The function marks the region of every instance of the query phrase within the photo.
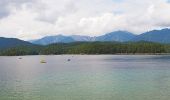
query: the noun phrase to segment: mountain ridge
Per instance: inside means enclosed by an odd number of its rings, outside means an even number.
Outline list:
[[[132,41],[147,41],[151,42],[166,43],[170,43],[170,29],[166,28],[165,29],[159,30],[155,30],[149,31],[139,35],[132,39]]]
[[[170,29],[168,28],[164,28],[166,29],[156,30],[152,30],[147,32],[141,33],[143,34],[136,35],[127,31],[116,31],[104,34],[105,35],[91,37],[91,36],[74,35],[66,36],[62,35],[50,36],[44,37],[40,39],[38,39],[34,41],[29,41],[34,44],[45,45],[56,43],[62,43],[79,42],[87,42],[102,41],[100,42],[109,41],[126,42],[130,42],[145,41],[161,43],[170,43]]]
[[[10,38],[0,37],[0,49],[5,48],[7,48],[19,46],[29,46],[33,45],[33,44],[26,41],[21,40],[16,38]]]
[[[57,43],[62,43],[79,42],[93,42],[97,41],[102,42],[133,42],[144,41],[160,43],[166,44],[170,43],[170,29],[166,28],[164,29],[158,30],[154,30],[146,32],[143,33],[139,35],[135,35],[132,33],[125,31],[118,31],[107,33],[103,35],[94,37],[78,35],[74,35],[66,36],[63,35],[47,36],[37,40],[33,40],[28,42],[28,41],[21,40],[16,38],[8,38],[0,37],[0,49],[4,48],[8,48],[12,47],[21,46],[40,45],[47,45]]]
[[[87,42],[102,41],[113,41],[124,42],[128,41],[134,37],[136,36],[132,33],[125,31],[116,31],[114,32],[107,33],[104,35],[91,37],[91,36],[74,35],[66,36],[62,35],[49,36],[43,37],[43,38],[32,41],[29,41],[34,44],[46,45],[56,43],[63,43],[78,42]],[[72,41],[68,41],[69,38]],[[61,37],[62,36],[62,39],[60,39]]]

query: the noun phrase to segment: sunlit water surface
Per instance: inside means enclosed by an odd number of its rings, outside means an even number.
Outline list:
[[[151,55],[147,56],[131,55],[60,55],[56,56],[23,56],[21,60],[19,57],[0,57],[0,100],[170,100],[170,56],[155,56]],[[39,63],[43,59],[48,63]],[[71,62],[66,60],[71,59]]]

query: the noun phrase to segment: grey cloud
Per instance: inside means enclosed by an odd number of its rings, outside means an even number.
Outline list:
[[[38,2],[39,5],[38,6],[40,7],[36,7],[33,9],[37,9],[36,10],[39,15],[36,19],[37,20],[53,24],[55,24],[55,23],[58,19],[60,17],[64,17],[68,15],[72,15],[77,12],[79,8],[77,6],[74,0],[70,0],[69,2],[62,4],[63,3],[59,4],[61,2],[55,3],[53,3],[55,4],[51,6],[57,5],[55,6],[62,5],[62,7],[56,7],[52,8],[52,10],[50,10],[51,8],[47,5],[42,2]]]
[[[53,3],[49,6],[49,4],[45,2],[40,2],[38,3],[40,8],[38,8],[37,13],[40,15],[37,17],[37,21],[38,20],[50,23],[55,24],[55,22],[57,22],[59,18],[68,17],[68,16],[73,17],[73,16],[78,18],[83,17],[81,18],[88,17],[92,17],[99,16],[106,12],[107,13],[111,12],[114,13],[112,3],[114,2],[111,0],[107,0],[107,2],[104,0],[95,0],[91,1],[87,0],[82,0],[78,1],[72,0],[65,0],[61,1],[57,0],[50,0],[48,1]],[[67,2],[64,2],[65,1]],[[118,14],[118,11],[117,12]]]
[[[157,25],[155,26],[164,27],[170,27],[170,22],[160,22],[155,24]]]
[[[1,7],[0,14],[0,19],[4,17],[9,15],[9,11],[6,9]]]
[[[5,0],[0,0],[0,18],[2,18],[8,15],[9,15],[9,10],[7,9],[8,3],[6,0],[4,1]]]
[[[10,15],[10,7],[8,6],[15,6],[17,8],[21,6],[23,4],[27,3],[31,3],[34,1],[32,0],[0,0],[0,19],[5,17],[9,15]]]

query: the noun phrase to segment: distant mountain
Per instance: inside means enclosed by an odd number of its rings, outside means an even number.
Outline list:
[[[67,43],[74,42],[74,39],[68,36],[58,35],[54,36],[49,36],[36,40],[29,41],[32,43],[37,44],[46,45],[54,43]]]
[[[3,48],[7,48],[19,46],[27,46],[34,45],[28,42],[17,39],[13,38],[8,38],[0,37],[0,48],[2,49]]]
[[[133,34],[129,32],[123,31],[114,31],[116,32],[112,32],[98,37],[96,37],[95,41],[111,41],[124,42],[128,41],[134,38],[136,35]]]
[[[135,37],[135,35],[131,33],[123,31],[118,31],[110,33],[97,37],[83,36],[79,35],[63,36],[64,35],[50,36],[46,37],[36,40],[30,41],[31,43],[36,44],[46,45],[54,43],[67,43],[74,42],[83,41],[87,42],[98,41],[114,41],[123,42],[128,41]]]
[[[93,37],[87,36],[75,35],[71,35],[73,36],[69,36],[75,41],[93,41],[95,39]]]
[[[140,41],[156,42],[159,43],[170,43],[170,29],[163,29],[161,30],[155,30],[147,32],[144,33],[139,35],[135,35],[132,33],[124,31],[117,31],[105,34],[105,35],[94,37],[86,36],[76,35],[66,36],[60,35],[52,36],[48,36],[37,40],[29,41],[34,44],[46,45],[54,43],[67,43],[81,41],[89,42],[98,41],[104,42],[105,41],[109,41],[124,42],[133,41],[131,42]]]
[[[155,30],[147,32],[144,33],[137,36],[130,41],[147,41],[151,42],[164,43],[170,43],[170,29],[164,29],[160,30]]]

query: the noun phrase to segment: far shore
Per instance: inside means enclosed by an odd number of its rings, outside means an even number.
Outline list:
[[[87,56],[90,55],[114,55],[112,56],[117,55],[121,55],[119,56],[124,55],[133,55],[131,56],[136,55],[170,55],[170,53],[117,53],[115,54],[56,54],[42,55],[13,55],[16,56],[53,56],[62,55],[60,56],[65,55],[83,55],[81,56],[85,55]],[[5,56],[9,56],[10,58],[10,55],[2,55],[4,56],[0,56],[1,57]]]

